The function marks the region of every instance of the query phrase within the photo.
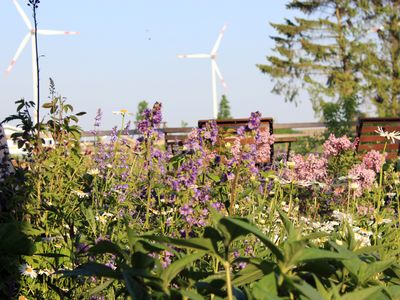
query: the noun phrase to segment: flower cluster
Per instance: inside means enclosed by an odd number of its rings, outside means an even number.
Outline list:
[[[158,102],[157,102],[153,105],[153,109],[145,109],[142,114],[143,120],[139,121],[137,125],[137,127],[140,133],[144,135],[145,137],[149,137],[154,131],[154,130],[160,126],[162,119],[162,111],[161,113],[162,104]]]
[[[337,156],[347,151],[351,150],[355,150],[358,142],[358,138],[353,142],[352,143],[346,135],[342,137],[336,138],[334,134],[330,134],[328,140],[324,142],[323,146],[324,152],[324,156],[326,157]]]
[[[317,181],[324,182],[327,178],[327,163],[328,163],[326,158],[322,158],[314,154],[309,154],[307,157],[297,154],[291,158],[291,163],[289,168],[284,169],[283,178],[290,181],[298,181],[312,182]]]
[[[365,156],[363,158],[362,164],[368,169],[370,169],[378,173],[380,172],[381,168],[385,162],[385,156],[383,155],[379,152],[375,150],[372,150],[365,154]]]

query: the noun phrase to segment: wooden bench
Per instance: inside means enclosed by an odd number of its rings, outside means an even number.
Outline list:
[[[372,150],[376,150],[380,152],[384,150],[385,145],[386,141],[387,143],[385,151],[387,152],[387,159],[391,160],[395,159],[400,156],[400,141],[396,139],[394,143],[386,138],[381,136],[377,133],[378,127],[382,127],[383,131],[391,132],[396,131],[400,132],[400,118],[359,118],[357,126],[357,136],[359,140],[357,146],[357,151],[361,153],[366,152]]]
[[[236,131],[239,127],[248,125],[249,119],[247,118],[241,118],[237,119],[223,119],[211,120],[213,119],[207,120],[199,120],[198,123],[199,129],[205,126],[207,122],[215,121],[218,127],[227,130],[227,131],[232,130],[232,136],[236,135]],[[276,140],[273,145],[271,145],[270,161],[272,161],[274,156],[274,148],[274,144],[285,144],[287,145],[286,152],[286,156],[288,160],[290,152],[291,147],[291,143],[296,141],[297,139],[293,137],[279,137],[274,139]],[[268,130],[271,135],[273,134],[273,118],[260,118],[260,126],[261,130]]]
[[[192,130],[194,128],[188,127],[171,127],[167,128],[163,128],[162,130],[164,134],[165,144],[166,148],[167,147],[171,146],[173,152],[174,152],[179,148],[183,146],[183,143],[186,139],[188,135]]]

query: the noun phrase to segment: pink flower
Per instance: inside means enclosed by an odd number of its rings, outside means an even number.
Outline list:
[[[256,143],[257,147],[256,148],[256,162],[264,162],[269,160],[271,151],[271,146],[275,141],[275,137],[272,135],[266,130],[259,130],[256,136]]]
[[[385,163],[385,156],[383,155],[379,152],[375,150],[372,150],[368,152],[363,158],[362,164],[368,169],[375,171],[377,173],[379,173],[383,164]]]
[[[241,153],[242,149],[241,142],[240,143],[241,138],[239,137],[237,137],[233,142],[232,149],[231,147],[231,152],[233,156],[236,161],[240,161],[241,157]]]
[[[324,181],[327,176],[327,160],[318,156],[313,154],[309,154],[306,158],[298,154],[293,156],[292,160],[294,164],[294,168],[286,169],[283,175],[284,179],[288,180],[305,181]]]
[[[369,169],[362,163],[354,166],[349,172],[349,176],[357,178],[354,182],[358,184],[358,186],[355,190],[355,196],[361,196],[364,190],[368,191],[369,190],[370,190],[374,183],[376,174],[375,174],[374,170]]]
[[[348,150],[355,150],[358,141],[357,139],[353,142],[350,141],[346,135],[342,137],[338,138],[337,138],[332,134],[331,134],[328,139],[323,145],[324,153],[324,157],[337,156]]]

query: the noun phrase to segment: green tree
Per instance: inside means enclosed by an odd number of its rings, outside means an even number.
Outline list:
[[[383,117],[400,115],[400,0],[358,0],[363,17],[367,21],[362,23],[364,32],[366,33],[371,46],[366,49],[366,61],[368,64],[363,70],[364,80],[368,85],[372,102],[375,106],[379,115]]]
[[[345,128],[355,117],[363,89],[361,82],[362,75],[361,71],[364,51],[367,46],[360,38],[360,31],[357,25],[359,16],[356,2],[351,0],[292,0],[286,5],[289,10],[297,10],[302,17],[297,17],[292,20],[286,19],[285,23],[281,24],[271,23],[279,35],[271,37],[275,42],[274,55],[267,57],[268,64],[257,65],[262,72],[270,75],[275,83],[272,92],[284,95],[285,101],[296,102],[301,90],[307,91],[315,112],[329,125],[331,116],[338,114],[331,111],[337,112],[346,119]]]
[[[145,109],[147,109],[149,105],[147,101],[146,100],[142,100],[144,101],[139,102],[137,108],[136,118],[136,122],[138,122],[142,120],[143,118],[142,113],[143,113]]]
[[[227,119],[232,118],[230,110],[230,107],[229,102],[226,96],[227,95],[222,95],[221,102],[220,100],[219,106],[219,110],[217,118],[220,119]]]

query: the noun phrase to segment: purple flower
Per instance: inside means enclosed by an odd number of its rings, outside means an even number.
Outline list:
[[[157,102],[153,105],[153,109],[145,109],[142,114],[143,120],[139,121],[137,126],[140,133],[144,135],[146,137],[150,137],[154,131],[154,130],[160,126],[162,119],[162,111],[161,113],[162,104],[158,102]]]
[[[184,216],[188,216],[192,214],[193,214],[193,210],[188,204],[184,204],[180,209],[180,213]]]
[[[162,256],[161,259],[161,263],[163,268],[164,268],[168,267],[171,263],[172,262],[171,257],[175,256],[173,255],[174,254],[168,251],[164,251]]]
[[[80,253],[84,253],[88,252],[89,248],[89,246],[87,244],[83,243],[79,243],[76,248],[77,248],[77,252]]]
[[[240,126],[237,130],[237,134],[241,137],[243,137],[245,132],[245,127],[244,126]]]
[[[258,111],[254,112],[252,112],[247,126],[249,130],[253,130],[258,129],[261,121],[261,113]]]
[[[218,211],[221,211],[223,208],[223,204],[220,202],[213,202],[215,203],[211,203],[211,206]]]

